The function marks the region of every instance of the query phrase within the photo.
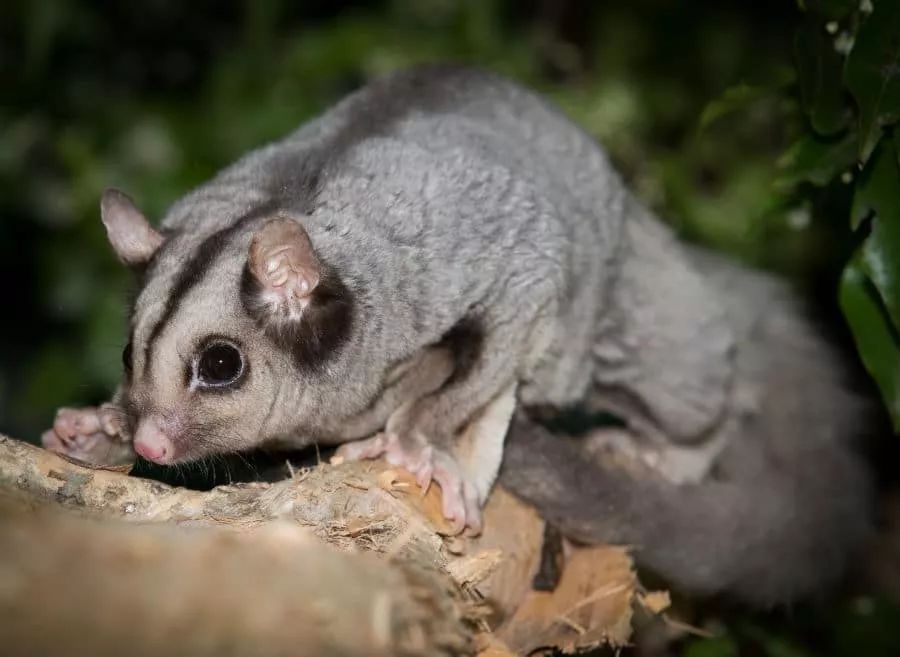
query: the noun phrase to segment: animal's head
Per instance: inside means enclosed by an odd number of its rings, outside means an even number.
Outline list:
[[[111,245],[121,261],[137,271],[142,283],[131,314],[129,341],[123,352],[124,374],[119,402],[124,412],[124,424],[138,454],[161,465],[182,462],[213,454],[244,450],[285,433],[298,424],[294,414],[315,410],[322,389],[313,383],[328,376],[329,365],[349,335],[354,307],[348,290],[315,253],[307,233],[298,218],[260,207],[222,228],[203,234],[162,233],[154,228],[124,193],[108,189],[102,197],[101,212]]]

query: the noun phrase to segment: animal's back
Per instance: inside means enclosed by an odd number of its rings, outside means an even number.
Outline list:
[[[488,168],[501,168],[555,204],[581,209],[578,217],[559,212],[564,221],[585,223],[586,215],[613,219],[624,198],[621,183],[600,146],[585,132],[537,94],[505,78],[479,69],[448,65],[427,65],[401,70],[374,80],[286,137],[247,154],[173,206],[162,223],[169,228],[197,227],[200,217],[188,211],[200,201],[213,199],[226,189],[243,191],[238,195],[245,204],[273,198],[312,210],[318,197],[351,166],[357,167],[357,176],[404,163],[369,161],[360,155],[375,143],[390,141],[410,154],[420,149],[440,159],[460,159]],[[210,220],[219,228],[225,217]],[[410,173],[399,169],[391,174]]]

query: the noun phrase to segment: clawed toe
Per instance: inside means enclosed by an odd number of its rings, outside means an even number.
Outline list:
[[[434,464],[434,449],[428,445],[418,448],[409,449],[402,446],[400,440],[394,436],[388,438],[388,442],[385,452],[385,457],[389,464],[402,467],[415,477],[418,485],[422,490],[422,495],[426,494],[433,478]]]
[[[65,444],[55,430],[51,429],[44,432],[41,437],[41,442],[44,448],[53,451],[61,451],[65,449]]]
[[[481,533],[482,526],[480,506],[475,488],[464,478],[455,462],[448,457],[444,457],[436,466],[434,472],[434,479],[441,486],[443,515],[452,522],[451,534],[456,535],[466,530],[469,535],[477,535]]]
[[[449,534],[456,535],[467,529],[470,534],[477,535],[481,530],[481,512],[477,491],[465,478],[451,455],[426,443],[414,445],[407,444],[394,433],[377,435],[367,439],[346,443],[338,448],[336,455],[347,460],[358,460],[382,457],[392,465],[404,468],[414,476],[424,496],[433,480],[441,487],[442,513],[451,523]]]
[[[120,433],[119,417],[115,408],[110,403],[98,408],[91,407],[79,409],[62,408],[57,412],[52,428],[41,435],[41,443],[48,450],[86,461],[93,461],[95,456],[107,453]]]
[[[98,417],[101,431],[109,436],[114,436],[121,435],[122,431],[122,423],[120,413],[116,407],[111,404],[103,404],[98,411]]]

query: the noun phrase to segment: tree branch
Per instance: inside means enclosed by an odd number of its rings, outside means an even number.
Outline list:
[[[120,655],[125,645],[131,655],[323,655],[465,655],[491,644],[491,650],[526,652],[541,645],[586,646],[605,640],[621,644],[628,638],[635,577],[626,553],[614,547],[580,551],[569,563],[554,593],[531,592],[530,584],[538,565],[543,525],[533,511],[499,489],[485,511],[486,533],[477,539],[442,538],[439,488],[433,486],[424,497],[405,473],[376,462],[318,466],[276,483],[221,486],[207,492],[178,488],[111,470],[86,467],[27,444],[0,436],[0,512],[10,529],[0,533],[0,632],[11,655]]]

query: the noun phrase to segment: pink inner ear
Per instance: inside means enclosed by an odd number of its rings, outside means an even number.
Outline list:
[[[267,294],[274,295],[283,303],[304,305],[319,282],[320,266],[307,233],[300,223],[291,219],[285,218],[271,221],[261,228],[254,237],[250,248],[249,265],[252,272],[262,285]]]
[[[116,189],[106,189],[101,197],[101,217],[106,229],[111,245],[120,259],[127,264],[133,265],[147,262],[162,244],[164,240],[163,236],[154,229],[128,196]]]

